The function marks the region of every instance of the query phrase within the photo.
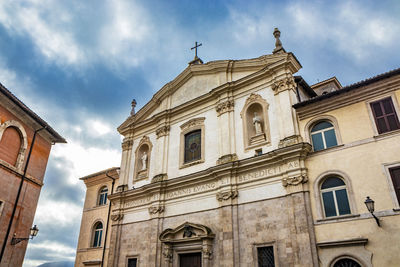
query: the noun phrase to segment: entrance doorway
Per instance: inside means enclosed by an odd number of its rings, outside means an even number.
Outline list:
[[[195,253],[179,254],[180,267],[201,267],[201,253],[199,252],[200,253]]]

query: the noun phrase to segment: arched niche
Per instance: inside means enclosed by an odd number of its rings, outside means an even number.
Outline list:
[[[266,100],[262,98],[259,94],[252,93],[247,99],[245,104],[241,112],[241,116],[243,125],[243,133],[244,145],[245,149],[249,149],[263,145],[264,145],[270,142],[270,136],[268,114],[268,109],[269,105]]]
[[[10,164],[16,167],[17,170],[22,170],[23,165],[26,151],[28,145],[27,136],[24,128],[20,122],[13,120],[9,120],[0,125],[0,158]],[[15,140],[7,140],[11,138]]]
[[[145,136],[141,139],[141,140],[135,152],[135,170],[134,181],[142,180],[143,179],[147,179],[149,176],[150,159],[151,155],[152,148],[152,144],[150,141],[149,137]]]

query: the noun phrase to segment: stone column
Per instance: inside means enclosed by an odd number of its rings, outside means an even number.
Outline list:
[[[156,129],[157,140],[155,158],[153,162],[157,165],[155,165],[155,171],[156,175],[154,176],[152,181],[155,182],[159,181],[164,180],[167,178],[167,174],[168,154],[168,146],[170,127],[170,126],[165,124],[160,126]]]
[[[275,100],[276,104],[279,123],[280,140],[279,147],[283,147],[298,143],[302,141],[301,137],[299,134],[298,124],[295,112],[292,106],[294,102],[293,102],[296,96],[295,89],[296,85],[293,76],[290,74],[285,74],[285,77],[280,77],[273,82],[272,88],[275,94]]]
[[[131,167],[132,153],[133,141],[133,137],[126,137],[123,139],[122,146],[122,150],[121,165],[120,170],[119,185],[117,189],[117,191],[125,190],[127,188],[129,180],[129,175]]]

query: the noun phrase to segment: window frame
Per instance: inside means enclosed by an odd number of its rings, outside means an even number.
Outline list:
[[[381,95],[377,97],[372,98],[365,102],[368,112],[370,119],[370,123],[375,137],[394,133],[398,133],[400,130],[395,130],[382,133],[379,133],[377,125],[375,119],[374,112],[371,106],[372,103],[382,100],[386,98],[391,98],[394,110],[396,114],[398,121],[399,119],[400,111],[399,106],[399,102],[398,104],[397,98],[394,92],[387,94]]]
[[[198,164],[203,163],[205,160],[205,127],[204,120],[205,122],[205,117],[198,117],[200,118],[195,118],[190,120],[186,122],[180,126],[181,130],[180,137],[180,153],[179,160],[180,164],[179,167],[180,169],[192,166]],[[197,130],[200,130],[201,146],[200,151],[201,149],[200,158],[201,159],[194,160],[189,162],[185,162],[185,138],[186,134],[190,133]]]
[[[328,121],[324,120],[325,121],[320,121],[316,123],[311,127],[310,131],[310,135],[313,148],[314,151],[318,151],[325,150],[332,147],[336,147],[338,145],[336,136],[335,129],[334,125]],[[334,130],[335,136],[336,145],[335,145],[328,147],[327,145],[325,133],[331,130]],[[315,146],[313,140],[313,135],[318,135],[316,134],[320,134],[322,138],[323,148],[318,150],[315,150]],[[330,127],[315,131],[314,132],[312,131],[314,127],[323,122],[326,122],[330,124],[331,125]]]
[[[391,96],[386,97],[382,98],[381,99],[370,102],[370,107],[373,115],[376,128],[378,134],[383,134],[395,131],[400,129],[400,123],[399,118],[397,114],[393,100]],[[377,116],[373,107],[371,106],[374,104],[379,103],[381,109],[384,113],[383,101],[389,99],[390,101],[391,106],[393,110],[393,113],[388,114],[384,114],[380,116]],[[396,123],[398,128],[396,129],[390,130],[389,128],[390,126],[387,117],[391,115],[395,115]],[[380,130],[378,126],[378,119],[380,119],[383,118],[385,123],[385,125],[388,130],[383,132],[380,132]]]
[[[316,153],[324,151],[341,146],[342,142],[339,125],[337,119],[333,116],[325,114],[314,118],[307,122],[304,129],[304,136],[306,140],[304,140],[312,145],[313,153]],[[332,147],[321,149],[323,150],[314,151],[314,148],[311,136],[311,131],[314,126],[323,121],[329,122],[332,126],[333,126],[336,139],[336,146],[330,146]]]
[[[20,122],[13,120],[9,120],[1,124],[0,122],[0,141],[1,139],[3,134],[8,127],[14,127],[19,133],[21,137],[21,145],[15,166],[12,165],[5,161],[1,159],[0,160],[1,163],[5,163],[9,166],[21,172],[24,164],[26,151],[28,146],[28,140],[26,132],[23,126]]]
[[[396,191],[394,187],[393,182],[391,175],[390,170],[396,168],[400,168],[400,162],[393,162],[395,163],[383,164],[383,171],[387,179],[388,188],[391,196],[394,207],[394,209],[399,210],[400,210],[400,200],[397,195]]]
[[[316,217],[317,221],[321,221],[339,219],[345,219],[350,217],[354,217],[358,216],[358,213],[356,203],[354,199],[354,193],[352,185],[351,180],[347,174],[339,170],[330,170],[322,173],[316,178],[313,186],[314,196],[316,207]],[[330,177],[337,177],[343,180],[346,186],[347,195],[350,209],[350,214],[335,216],[325,217],[325,211],[323,205],[323,201],[321,191],[321,187],[323,182]]]
[[[104,186],[101,186],[98,192],[97,205],[95,206],[103,206],[108,204],[107,198],[108,194],[108,187],[106,185],[102,185]],[[102,190],[106,189],[107,189],[107,192],[105,192],[105,201],[104,203],[100,203],[102,192]]]
[[[274,263],[275,267],[279,267],[278,253],[278,249],[275,241],[270,241],[272,242],[259,243],[255,243],[253,246],[253,262],[257,263],[256,264],[256,267],[259,267],[258,260],[258,248],[265,247],[271,247],[273,248],[274,258]]]
[[[100,220],[97,220],[92,226],[91,236],[92,235],[90,242],[90,248],[102,248],[103,242],[104,223],[104,222]],[[100,240],[101,241],[97,242],[98,244],[98,246],[95,246],[94,243],[95,239],[96,231],[101,231]],[[96,228],[99,223],[101,223],[102,227],[101,230]]]
[[[136,267],[138,267],[140,263],[139,259],[139,255],[130,255],[126,256],[126,267],[130,266],[128,264],[130,259],[136,259]]]
[[[349,201],[349,197],[347,192],[347,188],[346,184],[344,180],[337,176],[327,176],[321,181],[320,192],[322,204],[323,213],[325,218],[333,218],[342,216],[351,215],[351,210]],[[350,209],[350,213],[346,214],[339,214],[339,206],[336,195],[336,191],[342,190],[345,189],[347,197],[348,205]],[[331,216],[326,216],[325,205],[323,198],[323,193],[327,193],[328,192],[332,192],[334,203],[336,214],[337,215]],[[321,188],[324,182],[331,178],[335,178],[339,179],[343,181],[344,185],[332,187],[324,189]]]

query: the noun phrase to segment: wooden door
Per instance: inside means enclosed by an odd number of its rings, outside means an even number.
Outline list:
[[[180,254],[179,257],[180,263],[180,267],[201,267],[201,254],[200,252],[198,253],[194,253]]]

